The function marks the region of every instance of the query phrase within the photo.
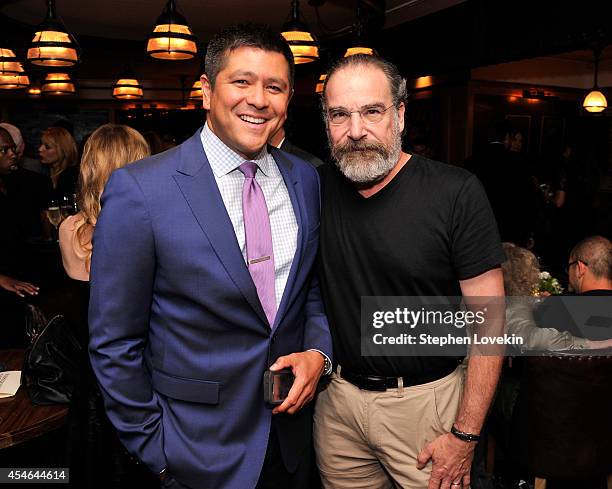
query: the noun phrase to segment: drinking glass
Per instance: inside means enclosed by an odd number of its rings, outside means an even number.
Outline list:
[[[58,236],[58,227],[62,220],[62,214],[60,204],[58,200],[52,200],[49,205],[47,209],[47,218],[54,228],[54,233],[53,239],[57,240]]]

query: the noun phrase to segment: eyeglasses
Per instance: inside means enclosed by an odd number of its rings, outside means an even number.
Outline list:
[[[0,154],[4,155],[8,153],[9,149],[10,150],[14,153],[16,153],[16,146],[14,145],[3,145],[1,146],[0,147]]]
[[[586,266],[588,266],[588,262],[579,259],[569,262],[565,268],[565,272],[568,273],[569,273],[570,268],[580,262],[584,264]]]
[[[367,106],[355,111],[348,111],[341,109],[333,109],[328,112],[328,119],[331,125],[342,125],[346,123],[350,120],[353,113],[358,113],[364,122],[374,124],[380,122],[387,110],[394,106],[394,103],[385,108],[378,106]]]

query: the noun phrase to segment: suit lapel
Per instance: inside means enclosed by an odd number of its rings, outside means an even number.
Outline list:
[[[305,214],[305,205],[303,199],[303,194],[298,184],[298,179],[293,167],[293,163],[280,151],[273,147],[269,146],[272,155],[275,160],[284,180],[289,195],[296,219],[298,227],[298,232],[296,244],[296,250],[290,271],[280,304],[277,312],[273,329],[278,326],[293,296],[292,293],[303,254],[305,242],[305,231],[304,227],[307,220]]]
[[[247,268],[236,238],[234,229],[224,204],[213,173],[203,148],[200,137],[201,128],[180,147],[180,161],[174,178],[200,226],[232,280],[262,321],[267,325],[267,319],[258,297],[256,289]]]

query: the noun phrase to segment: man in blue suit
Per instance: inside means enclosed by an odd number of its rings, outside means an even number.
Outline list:
[[[262,26],[248,25],[226,28],[209,42],[203,86],[203,105],[208,111],[206,126],[180,146],[114,172],[106,186],[95,232],[91,272],[90,349],[93,367],[100,384],[109,416],[126,448],[161,477],[164,487],[232,489],[287,487],[308,487],[309,456],[311,433],[311,401],[320,376],[330,368],[331,340],[313,268],[318,247],[320,207],[318,174],[310,165],[284,152],[267,147],[266,142],[284,120],[292,93],[294,67],[291,51],[281,36]],[[275,370],[290,367],[296,378],[285,402],[273,410],[263,400],[262,377],[267,368]]]

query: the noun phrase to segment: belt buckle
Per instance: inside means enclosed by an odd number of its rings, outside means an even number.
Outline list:
[[[365,389],[367,390],[374,391],[383,392],[387,390],[386,384],[384,380],[379,378],[374,378],[369,376],[365,376],[364,379]]]

